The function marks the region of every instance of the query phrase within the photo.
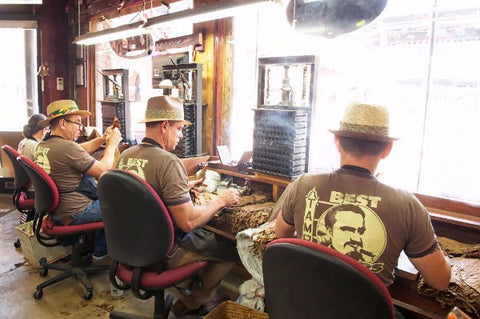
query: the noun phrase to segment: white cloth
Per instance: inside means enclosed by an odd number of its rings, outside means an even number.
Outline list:
[[[264,300],[265,291],[263,286],[263,282],[261,283],[256,280],[257,279],[251,279],[246,281],[240,285],[239,290],[239,296],[236,302],[243,305],[258,311],[264,311],[265,307]]]
[[[250,250],[252,244],[252,240],[263,229],[266,224],[264,224],[256,228],[250,228],[237,233],[236,237],[238,253],[243,264],[247,271],[252,275],[252,279],[246,281],[240,285],[239,290],[240,295],[237,300],[237,302],[243,305],[259,311],[264,311],[264,294],[265,296],[263,280],[262,261],[263,260],[252,254]]]

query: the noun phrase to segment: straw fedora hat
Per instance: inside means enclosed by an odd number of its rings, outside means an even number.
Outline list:
[[[169,120],[178,121],[183,121],[185,125],[191,125],[191,122],[184,120],[184,113],[183,102],[179,99],[175,97],[169,96],[157,96],[149,99],[147,104],[147,108],[145,112],[145,118],[138,123],[156,122]]]
[[[389,115],[388,110],[384,107],[379,105],[361,104],[363,103],[354,102],[347,106],[338,130],[329,129],[329,131],[338,136],[348,137],[356,139],[378,141],[391,141],[399,139],[390,135],[389,128]]]
[[[48,126],[51,120],[58,117],[62,116],[71,115],[80,115],[84,118],[90,116],[91,114],[89,111],[81,110],[80,111],[75,101],[66,99],[64,100],[58,100],[51,103],[47,106],[47,119],[46,119],[38,123],[39,127],[44,127]]]

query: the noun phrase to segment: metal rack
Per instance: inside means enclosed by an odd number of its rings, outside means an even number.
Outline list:
[[[119,119],[121,126],[120,131],[122,135],[123,141],[128,143],[133,144],[131,135],[130,134],[130,128],[131,124],[130,119],[130,113],[128,93],[128,69],[105,69],[101,71],[103,82],[103,100],[100,101],[101,105],[102,115],[103,131],[105,131],[108,127],[112,125],[115,116]]]
[[[254,170],[277,175],[289,177],[296,177],[306,171],[306,165],[308,142],[308,130],[309,112],[305,110],[267,109],[255,109],[255,116],[254,143],[252,157],[252,165]]]
[[[252,155],[252,167],[256,171],[287,177],[292,179],[300,175],[308,170],[308,160],[311,110],[315,100],[316,56],[290,56],[288,57],[272,57],[259,59],[258,108],[254,110],[255,116],[254,140]]]
[[[180,157],[192,157],[202,154],[202,64],[196,63],[187,63],[189,64],[162,65],[162,79],[171,79],[174,85],[178,87],[182,86],[182,90],[179,90],[180,96],[184,103],[184,114],[185,120],[190,121],[192,125],[183,127],[183,138],[177,146],[173,153]],[[188,85],[182,82],[187,81]]]

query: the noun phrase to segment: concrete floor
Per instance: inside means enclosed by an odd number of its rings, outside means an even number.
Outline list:
[[[42,298],[38,301],[32,297],[37,284],[59,272],[50,269],[47,277],[41,277],[36,269],[29,264],[22,255],[21,248],[17,249],[12,245],[18,236],[15,228],[19,223],[19,214],[11,204],[10,195],[0,194],[0,245],[1,249],[0,260],[0,318],[109,318],[110,310],[124,311],[146,316],[151,318],[153,313],[153,298],[146,300],[140,300],[134,297],[130,291],[126,291],[121,299],[113,300],[110,295],[108,276],[106,271],[89,277],[94,287],[93,298],[87,302],[83,297],[85,291],[82,285],[73,278],[68,279],[44,289]],[[233,273],[227,276],[219,289],[219,293],[227,293],[234,301],[238,295],[238,285],[243,282],[244,278],[237,274]],[[176,289],[169,289],[167,293],[178,295]],[[168,318],[175,318],[172,314]]]

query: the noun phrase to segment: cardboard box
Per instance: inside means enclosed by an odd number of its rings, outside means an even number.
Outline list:
[[[21,249],[22,253],[27,260],[32,266],[36,268],[40,268],[39,260],[44,256],[49,264],[56,261],[71,254],[71,247],[58,246],[52,247],[46,247],[40,244],[34,234],[32,227],[33,221],[29,221],[16,227],[16,228],[21,245]]]
[[[255,310],[245,306],[232,301],[227,301],[222,303],[216,307],[208,314],[203,319],[247,319],[245,318],[254,319],[267,319],[270,317],[267,313]]]
[[[14,178],[12,177],[0,177],[0,193],[3,194],[13,194],[15,189],[14,182]]]

